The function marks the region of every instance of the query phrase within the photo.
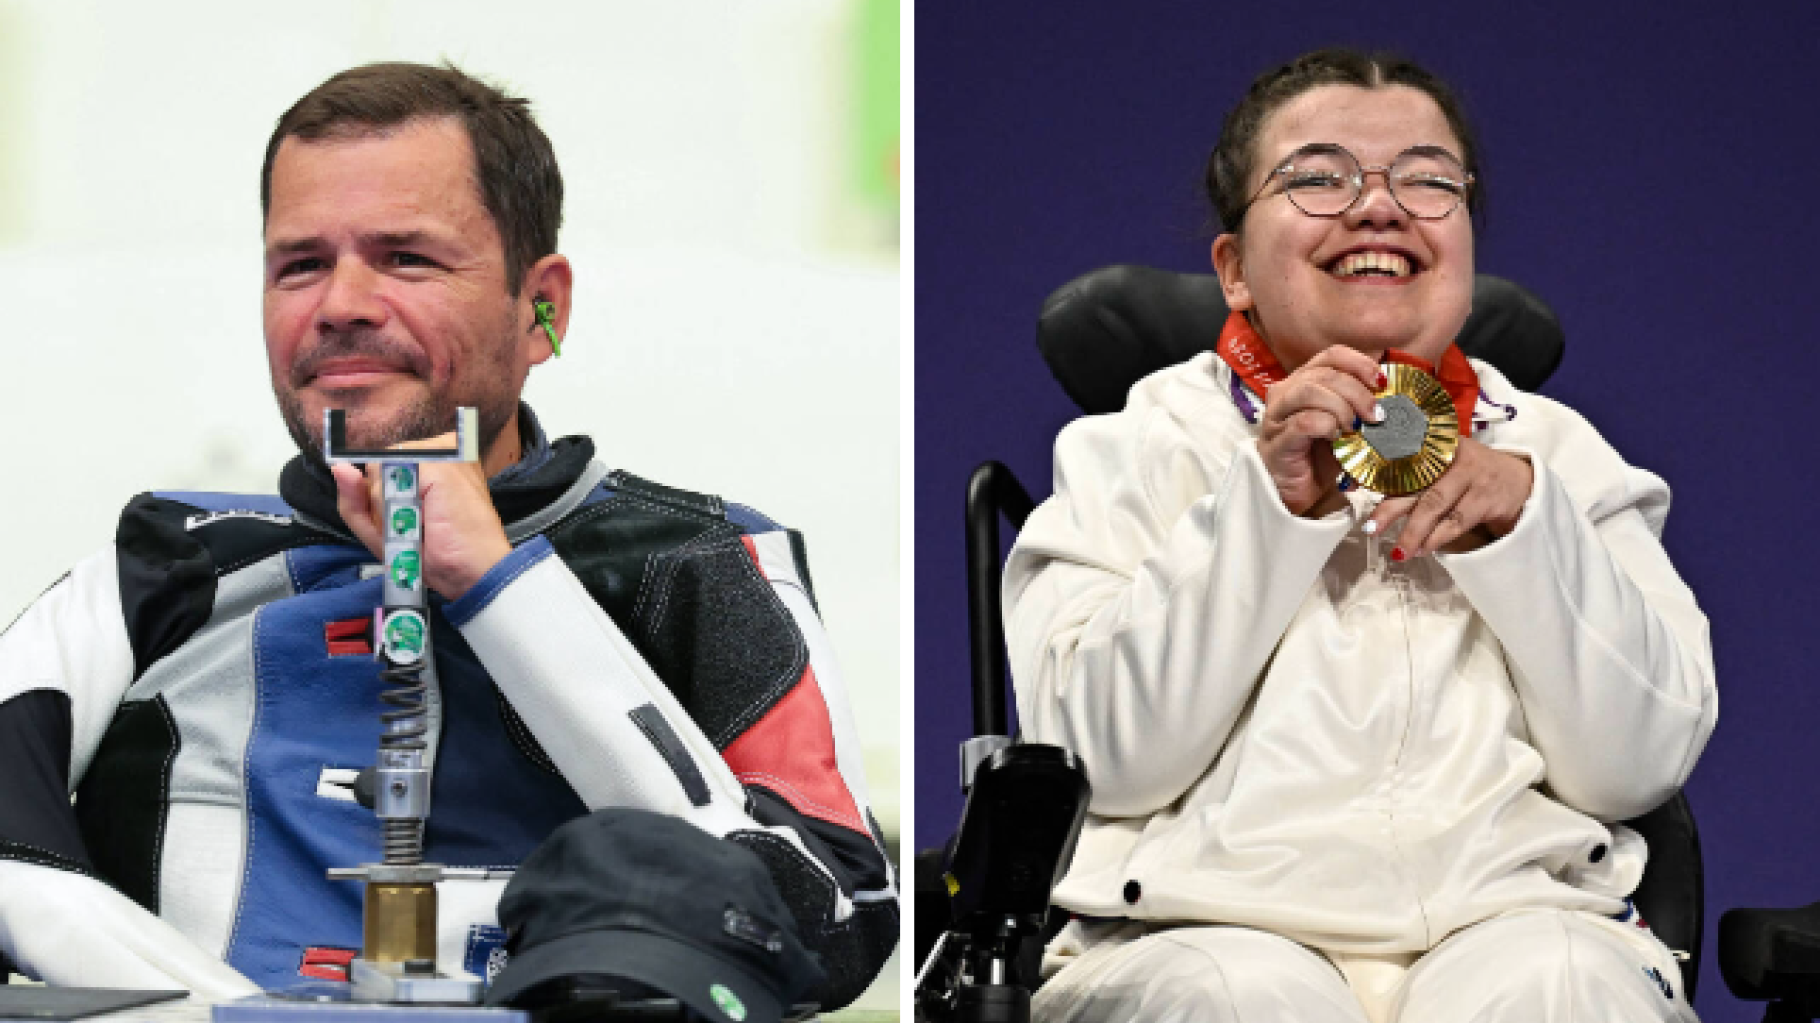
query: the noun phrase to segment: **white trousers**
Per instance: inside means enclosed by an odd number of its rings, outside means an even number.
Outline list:
[[[1648,930],[1590,914],[1557,910],[1524,910],[1503,915],[1458,931],[1426,954],[1375,956],[1324,954],[1269,932],[1229,926],[1158,927],[1139,923],[1070,924],[1051,946],[1045,971],[1066,962],[1034,995],[1032,1017],[1039,1023],[1473,1023],[1645,1023],[1649,1021],[1696,1022],[1671,953]]]

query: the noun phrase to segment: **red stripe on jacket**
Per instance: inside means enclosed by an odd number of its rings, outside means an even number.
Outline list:
[[[741,784],[760,785],[776,793],[801,814],[867,834],[871,834],[839,770],[830,715],[811,666],[806,666],[801,678],[768,712],[723,751],[723,757]],[[765,571],[752,537],[742,535],[741,540],[762,577]]]

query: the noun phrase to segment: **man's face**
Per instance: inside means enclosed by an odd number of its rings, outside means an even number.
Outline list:
[[[1276,182],[1247,210],[1240,237],[1224,236],[1220,244],[1236,244],[1238,268],[1221,267],[1223,285],[1243,280],[1244,292],[1233,308],[1247,309],[1277,356],[1291,371],[1331,344],[1345,344],[1374,355],[1392,346],[1435,361],[1455,338],[1469,313],[1474,269],[1472,225],[1464,205],[1441,219],[1414,220],[1393,201],[1382,175],[1370,174],[1356,204],[1341,216],[1317,219],[1298,211]],[[1269,115],[1257,140],[1250,189],[1257,190],[1289,154],[1310,143],[1334,143],[1351,151],[1363,166],[1385,166],[1410,147],[1435,144],[1458,156],[1462,150],[1439,106],[1425,93],[1403,85],[1369,89],[1338,85],[1310,88]],[[1399,275],[1347,274],[1345,256],[1364,251],[1401,259]]]
[[[532,358],[515,327],[515,297],[506,290],[503,245],[478,193],[471,147],[464,128],[453,119],[420,119],[377,133],[309,141],[286,137],[274,159],[265,232],[264,329],[274,391],[292,437],[306,453],[321,453],[324,408],[346,409],[350,445],[374,449],[451,430],[458,406],[478,407],[484,448],[512,417]]]

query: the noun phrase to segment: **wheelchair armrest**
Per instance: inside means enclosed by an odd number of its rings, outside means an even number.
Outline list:
[[[1002,514],[1014,529],[1021,529],[1036,504],[1008,466],[993,460],[978,465],[969,478],[965,506],[971,684],[975,736],[1012,735],[1005,698],[1009,683],[1001,602],[1002,556],[999,539],[999,519]]]
[[[1632,901],[1657,937],[1679,954],[1682,984],[1691,1006],[1698,981],[1703,921],[1703,863],[1696,824],[1685,794],[1679,793],[1647,815],[1624,822],[1644,838],[1649,851],[1648,867]]]
[[[1732,909],[1722,914],[1717,935],[1720,971],[1733,995],[1746,1000],[1784,1000],[1811,1008],[1820,1007],[1820,902],[1799,909]]]

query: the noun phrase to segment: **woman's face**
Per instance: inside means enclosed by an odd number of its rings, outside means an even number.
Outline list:
[[[1311,217],[1296,209],[1276,181],[1248,208],[1240,235],[1224,234],[1214,242],[1214,262],[1230,307],[1249,312],[1260,334],[1287,369],[1293,370],[1330,345],[1344,344],[1373,355],[1393,347],[1435,362],[1456,337],[1470,310],[1474,270],[1472,225],[1464,204],[1441,219],[1414,220],[1394,202],[1382,174],[1367,174],[1361,198],[1340,217]],[[1330,84],[1303,92],[1267,117],[1257,141],[1249,190],[1253,194],[1290,154],[1308,143],[1338,143],[1367,167],[1388,165],[1413,145],[1439,145],[1457,156],[1464,155],[1439,106],[1427,94],[1405,85],[1370,88]],[[1362,251],[1401,255],[1410,272],[1394,276],[1344,273],[1358,262],[1345,257]]]

